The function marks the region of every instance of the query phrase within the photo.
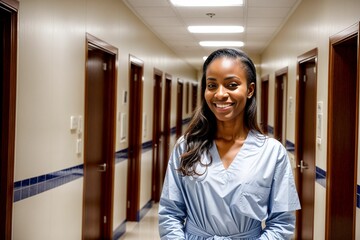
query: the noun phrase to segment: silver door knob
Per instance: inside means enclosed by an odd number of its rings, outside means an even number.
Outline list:
[[[300,163],[301,164],[297,166],[300,168],[300,171],[302,174],[304,169],[308,169],[308,165],[305,164],[303,160],[301,160]]]
[[[102,164],[101,163],[98,167],[98,171],[101,172],[105,172],[106,171],[106,167],[107,167],[106,163]]]

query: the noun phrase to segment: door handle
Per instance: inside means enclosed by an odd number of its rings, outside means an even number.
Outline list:
[[[107,167],[106,163],[104,163],[99,165],[98,166],[98,171],[101,172],[105,172],[106,171],[106,167]]]
[[[304,169],[308,169],[308,165],[305,164],[303,160],[301,160],[300,163],[301,164],[297,166],[300,168],[300,172],[303,173]]]

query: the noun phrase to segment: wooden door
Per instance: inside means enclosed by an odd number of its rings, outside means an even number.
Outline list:
[[[197,106],[198,96],[198,85],[196,84],[192,84],[192,111],[196,111],[195,110]]]
[[[130,56],[130,68],[129,79],[130,85],[129,104],[129,125],[128,134],[129,138],[128,155],[128,164],[127,209],[127,221],[140,221],[140,180],[142,140],[142,117],[143,87],[143,62],[139,59],[133,56]]]
[[[0,32],[1,34],[0,41],[0,112],[1,116],[0,121],[1,128],[0,133],[0,174],[1,178],[0,187],[0,239],[8,240],[11,239],[12,233],[12,216],[13,202],[14,166],[15,132],[16,94],[16,90],[17,54],[17,30],[18,26],[17,22],[19,5],[18,1],[10,0],[0,1]]]
[[[172,83],[171,76],[167,74],[166,73],[165,80],[165,86],[164,107],[164,114],[163,135],[163,157],[164,163],[162,167],[163,170],[162,179],[164,179],[166,173],[167,165],[169,159],[170,153],[170,148],[171,122],[171,87]]]
[[[301,210],[297,212],[297,226],[296,233],[297,239],[307,240],[308,239],[313,239],[314,215],[314,193],[315,175],[316,171],[315,166],[316,130],[316,105],[317,101],[316,94],[317,78],[316,74],[317,70],[316,60],[317,56],[317,48],[297,58],[298,60],[298,70],[296,112],[296,133],[295,131],[296,143],[295,148],[296,162],[298,167],[296,171],[296,180],[301,206]]]
[[[286,130],[285,125],[286,127],[286,97],[287,93],[286,89],[287,69],[287,67],[276,72],[275,75],[275,98],[274,129],[274,138],[281,142],[285,146],[286,139],[284,130]]]
[[[183,104],[183,82],[180,80],[178,80],[177,87],[177,108],[176,113],[177,111],[176,118],[176,138],[178,139],[182,134],[182,122]]]
[[[186,103],[184,104],[186,104],[185,109],[186,114],[190,113],[189,112],[190,93],[189,94],[190,88],[190,84],[188,81],[186,84],[186,95],[185,99]]]
[[[155,202],[159,202],[161,193],[162,183],[160,164],[162,162],[161,153],[161,130],[162,116],[161,112],[162,108],[162,72],[158,70],[154,70],[154,90],[153,88],[154,95],[153,100],[154,98],[153,107],[153,132],[152,139],[153,145],[152,164],[153,168],[152,177],[152,198]]]
[[[117,49],[110,46],[108,47],[111,51],[103,51],[106,44],[90,35],[86,35],[88,40],[87,49],[85,95],[84,139],[84,170],[83,235],[83,239],[112,239],[113,188],[114,168],[116,108],[116,63]]]
[[[359,66],[358,58],[359,54],[358,24],[330,38],[330,62],[329,66],[328,117],[327,176],[326,187],[327,185],[326,207],[326,239],[355,239],[356,203],[357,177],[358,119],[359,110],[358,101],[358,88]]]
[[[261,78],[261,119],[260,123],[262,131],[266,134],[268,133],[268,104],[269,86],[269,77],[268,75],[266,76]]]

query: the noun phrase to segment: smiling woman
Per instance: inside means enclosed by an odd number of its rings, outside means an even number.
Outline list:
[[[244,52],[236,49],[219,49],[211,54],[204,63],[202,81],[202,103],[195,113],[184,136],[180,137],[170,158],[159,206],[159,231],[162,239],[187,239],[194,240],[217,239],[291,239],[295,226],[295,218],[293,211],[298,210],[300,206],[289,160],[286,150],[281,143],[262,134],[256,120],[256,108],[255,91],[256,73],[254,64]],[[262,228],[263,220],[266,227]]]

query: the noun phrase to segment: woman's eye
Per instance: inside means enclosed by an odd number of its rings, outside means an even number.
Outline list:
[[[235,88],[240,84],[234,83],[229,83],[228,86],[228,88]]]
[[[208,83],[207,86],[208,89],[212,89],[216,88],[216,84],[212,83]]]

